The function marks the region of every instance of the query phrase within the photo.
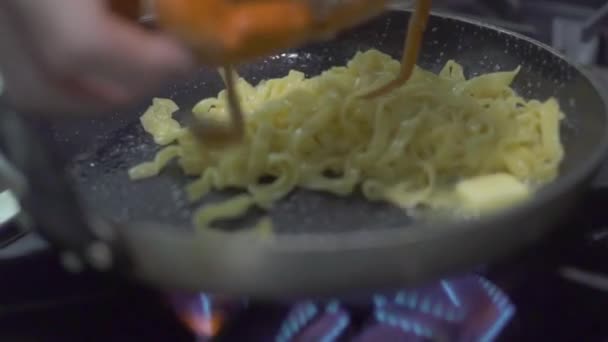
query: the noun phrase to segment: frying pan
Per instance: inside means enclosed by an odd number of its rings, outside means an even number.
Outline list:
[[[430,22],[419,64],[424,68],[437,72],[447,60],[454,59],[463,65],[468,76],[523,66],[513,87],[523,96],[536,99],[557,98],[568,116],[561,128],[566,152],[560,176],[554,183],[540,190],[532,200],[494,215],[475,220],[446,222],[421,222],[388,205],[368,202],[357,196],[341,198],[298,190],[270,211],[275,224],[275,235],[263,239],[239,230],[238,224],[228,225],[223,230],[194,233],[190,226],[191,210],[202,203],[189,204],[181,190],[188,181],[175,167],[171,167],[158,178],[132,183],[127,176],[127,168],[153,157],[158,148],[140,126],[138,119],[150,102],[146,101],[136,108],[94,118],[49,122],[6,111],[2,116],[2,151],[24,177],[3,177],[21,185],[20,200],[35,228],[61,251],[62,260],[75,270],[80,266],[127,274],[156,287],[268,298],[284,298],[288,296],[322,296],[416,285],[498,260],[541,238],[574,208],[603,159],[608,147],[608,128],[606,104],[595,83],[584,72],[545,45],[498,28],[441,14],[434,14]],[[251,82],[284,75],[292,68],[313,76],[332,66],[343,65],[358,51],[375,48],[399,58],[408,12],[395,7],[385,14],[328,42],[301,47],[240,67],[239,73]],[[202,68],[187,82],[171,86],[157,95],[171,98],[186,110],[203,98],[216,95],[223,83],[214,69]],[[203,201],[215,201],[231,194],[216,192]]]

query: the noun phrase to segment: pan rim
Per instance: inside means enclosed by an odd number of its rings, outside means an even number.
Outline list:
[[[498,213],[471,220],[460,220],[444,222],[439,225],[422,221],[415,222],[408,225],[406,229],[382,228],[349,232],[331,233],[317,232],[313,234],[304,233],[294,234],[276,234],[275,242],[279,249],[312,251],[318,249],[319,251],[339,245],[343,249],[348,247],[355,248],[370,248],[381,242],[382,247],[394,244],[403,244],[403,235],[409,236],[423,234],[430,238],[436,237],[435,233],[439,231],[443,239],[448,233],[460,233],[470,230],[474,230],[514,215],[528,211],[549,200],[553,199],[592,173],[608,154],[608,124],[603,127],[604,133],[600,141],[586,159],[567,174],[558,176],[553,182],[542,187],[531,200],[504,210]],[[433,16],[453,20],[483,27],[524,40],[528,43],[539,46],[565,62],[572,68],[583,76],[591,85],[603,104],[605,118],[608,123],[608,96],[597,89],[601,89],[597,80],[585,70],[551,47],[526,36],[469,18],[463,18],[450,14],[439,13],[434,11]],[[330,239],[337,239],[336,243],[310,244],[321,240],[330,243]],[[387,237],[400,237],[401,241],[395,241]],[[391,11],[409,11],[406,9],[397,9],[391,8]],[[382,239],[374,239],[378,235],[382,235]],[[415,241],[420,241],[420,237],[416,237]],[[441,229],[435,228],[441,225]]]
[[[435,224],[421,221],[410,224],[406,227],[390,228],[333,233],[274,234],[271,239],[253,239],[245,234],[219,234],[166,231],[156,224],[142,222],[126,227],[124,237],[131,250],[131,255],[135,261],[135,271],[140,277],[157,284],[182,287],[186,283],[191,285],[189,289],[206,287],[229,293],[268,295],[274,296],[303,288],[304,284],[286,282],[282,284],[270,283],[277,280],[275,269],[293,269],[299,265],[291,259],[264,264],[271,259],[279,260],[283,256],[295,257],[318,256],[331,258],[333,253],[350,253],[347,259],[358,253],[365,255],[394,248],[405,249],[412,245],[450,239],[481,231],[491,234],[504,230],[500,223],[512,217],[518,217],[532,212],[546,203],[553,201],[576,187],[593,175],[608,154],[608,95],[600,91],[599,81],[588,72],[551,47],[523,35],[469,18],[463,18],[452,14],[438,13],[434,11],[433,16],[440,19],[446,19],[479,27],[510,36],[531,45],[539,47],[565,63],[586,80],[602,103],[605,122],[601,139],[589,153],[587,158],[566,174],[559,176],[555,181],[539,190],[531,200],[498,213],[470,221],[459,220]],[[167,265],[176,260],[185,260],[185,255],[195,255],[203,261],[198,263],[219,278],[207,277],[193,285],[196,281],[181,273],[185,266],[178,269],[162,269],[152,259]],[[310,274],[310,280],[327,280],[331,273],[323,266],[317,275]],[[326,281],[324,291],[346,286],[346,280]],[[244,270],[258,281],[244,281],[240,284],[232,284],[236,280],[243,280],[244,275],[235,273]],[[181,244],[191,249],[173,252],[163,251],[162,247],[168,250]],[[401,7],[389,6],[387,13],[409,11]],[[150,227],[154,231],[134,229],[143,225]],[[350,275],[344,270],[330,276]],[[259,275],[271,275],[271,279],[260,280]],[[422,273],[417,268],[401,272]],[[383,274],[384,281],[396,277]],[[210,256],[219,266],[209,261]],[[230,255],[239,251],[239,256]],[[206,272],[201,267],[198,272]],[[398,281],[405,281],[402,276]]]

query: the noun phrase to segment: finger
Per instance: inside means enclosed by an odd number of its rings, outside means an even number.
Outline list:
[[[3,40],[1,46],[8,52],[2,54],[5,77],[9,85],[8,94],[12,101],[21,108],[31,110],[36,109],[48,111],[70,111],[87,107],[93,110],[106,102],[123,97],[107,83],[72,71],[75,61],[71,55],[75,50],[70,46],[80,41],[81,50],[88,50],[91,40],[87,38],[87,30],[77,30],[80,20],[78,16],[73,20],[63,20],[62,15],[77,12],[85,17],[90,17],[88,24],[94,26],[96,21],[94,13],[102,13],[102,8],[97,1],[87,1],[57,0],[53,2],[39,2],[28,0],[5,0],[2,7]]]
[[[80,98],[86,98],[97,99],[99,103],[104,104],[108,107],[117,107],[129,103],[132,97],[126,88],[113,82],[108,82],[101,79],[85,75],[84,76],[76,77],[62,80],[61,85],[63,89]]]
[[[53,42],[48,40],[42,42],[45,47],[40,61],[53,76],[61,79],[78,77],[87,80],[86,83],[104,84],[105,93],[128,93],[129,97],[121,97],[120,104],[126,104],[156,91],[166,83],[186,76],[193,68],[195,64],[191,52],[182,45],[162,33],[150,32],[132,23],[101,10],[95,14],[94,27],[90,25],[82,27],[77,35],[65,34]],[[114,102],[119,98],[113,97]]]
[[[0,70],[5,86],[5,96],[16,109],[23,111],[40,113],[44,112],[67,113],[95,109],[101,104],[98,98],[93,96],[80,97],[65,91],[63,87],[53,84],[38,67],[29,53],[24,47],[24,41],[21,30],[17,28],[6,13],[0,9],[0,46],[3,50],[0,54]]]
[[[18,3],[13,7],[16,13],[25,11],[28,15],[16,16],[22,21],[21,34],[25,35],[23,41],[31,43],[26,47],[33,60],[32,64],[39,66],[46,78],[57,84],[68,88],[73,95],[76,90],[83,90],[77,96],[97,94],[100,100],[116,104],[125,104],[155,90],[163,84],[187,72],[193,64],[189,51],[164,35],[151,33],[112,15],[96,1],[68,0],[57,0],[52,2],[31,0],[15,0],[8,3]]]
[[[81,72],[90,71],[94,75],[118,82],[130,87],[133,92],[140,94],[152,90],[169,81],[186,76],[192,71],[195,65],[191,52],[178,42],[161,33],[152,33],[113,16],[108,16],[98,31],[101,35],[97,52],[81,65],[85,69]]]

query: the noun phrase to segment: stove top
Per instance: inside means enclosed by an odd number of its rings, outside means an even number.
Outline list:
[[[203,295],[171,295],[161,294],[125,280],[87,272],[77,276],[65,272],[46,248],[17,258],[18,253],[8,254],[6,247],[0,255],[0,269],[5,276],[0,284],[0,341],[103,341],[142,340],[207,341],[394,341],[441,340],[452,341],[540,341],[608,341],[608,327],[605,323],[605,309],[608,305],[607,279],[598,275],[608,273],[608,266],[605,262],[608,248],[608,213],[602,206],[608,202],[608,189],[597,189],[592,191],[571,220],[543,242],[497,265],[480,270],[475,274],[447,279],[419,289],[373,294],[366,298],[348,299],[321,302],[305,300],[293,303],[267,303]],[[9,247],[13,252],[20,243],[27,243],[25,238]],[[36,237],[29,236],[31,247]]]
[[[491,341],[495,339],[514,315],[515,308],[506,295],[486,278],[476,275],[472,275],[442,280],[418,289],[407,289],[356,298],[345,298],[326,301],[307,300],[263,306],[237,299],[230,299],[203,294],[185,295],[172,295],[170,299],[183,321],[201,340],[254,341],[356,341],[360,342],[385,341],[422,341],[431,340],[454,341]]]

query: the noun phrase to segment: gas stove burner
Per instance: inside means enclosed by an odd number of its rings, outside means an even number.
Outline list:
[[[218,296],[212,296],[205,294],[197,294],[193,295],[183,294],[174,294],[169,296],[170,301],[184,324],[198,336],[203,339],[215,337],[226,324],[229,318],[247,309],[247,300],[237,300],[229,299]]]
[[[327,302],[311,301],[301,301],[289,305],[278,304],[265,312],[244,301],[202,294],[194,295],[171,295],[171,300],[183,322],[204,341],[212,338],[222,341],[271,341],[281,342],[298,341],[351,341],[355,342],[447,340],[452,341],[491,341],[495,339],[514,315],[515,309],[508,297],[491,282],[480,276],[473,275],[443,280],[419,289],[399,291],[372,295],[364,301],[356,299],[356,304],[349,300],[335,300]]]

